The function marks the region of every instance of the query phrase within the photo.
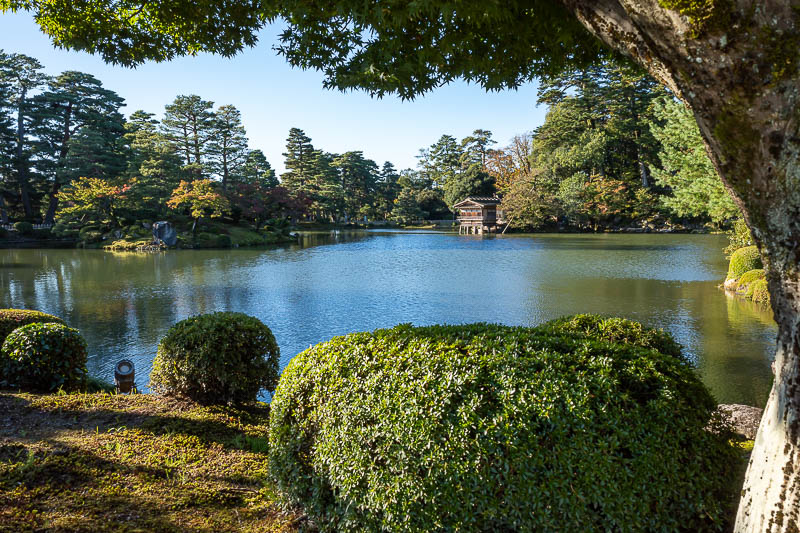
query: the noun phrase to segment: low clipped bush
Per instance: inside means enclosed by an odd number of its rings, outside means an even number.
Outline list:
[[[59,323],[32,323],[14,330],[6,338],[0,350],[0,374],[7,385],[40,391],[53,391],[58,389],[73,390],[81,388],[85,385],[87,377],[87,345],[79,331]]]
[[[33,231],[33,226],[30,222],[24,221],[21,221],[14,223],[13,227],[15,231],[22,235],[30,235]]]
[[[260,390],[274,391],[278,375],[279,348],[270,329],[257,319],[241,313],[219,312],[191,317],[172,326],[160,343],[150,376],[151,387],[160,393],[187,397],[204,404],[235,404],[255,401]]]
[[[727,279],[737,279],[750,270],[761,269],[763,266],[760,254],[756,246],[747,246],[736,250],[731,256],[728,270]]]
[[[216,246],[222,248],[230,248],[232,245],[232,241],[230,236],[225,234],[219,234],[216,239]]]
[[[767,280],[764,278],[760,278],[749,284],[745,293],[745,297],[757,303],[770,303],[770,298]]]
[[[192,244],[194,248],[212,248],[217,247],[217,236],[213,234],[206,232],[198,232],[194,238]]]
[[[34,323],[64,323],[61,319],[55,316],[34,310],[18,309],[0,309],[0,347],[8,335],[17,328]]]
[[[152,231],[145,228],[140,225],[133,224],[124,228],[123,232],[126,238],[141,238],[152,237]]]
[[[50,239],[53,235],[50,228],[40,228],[32,230],[32,234],[35,238],[44,240],[45,239]]]
[[[763,269],[753,269],[742,274],[738,279],[736,284],[738,290],[746,290],[749,285],[756,280],[765,278],[765,273]]]
[[[290,502],[301,506],[323,531],[696,531],[721,529],[729,509],[739,457],[727,440],[731,436],[714,418],[716,403],[685,360],[646,346],[662,344],[674,351],[667,335],[643,328],[643,339],[632,334],[638,327],[627,321],[574,317],[531,328],[480,325],[416,327],[410,325],[338,337],[301,352],[285,368],[271,404],[269,465],[277,486]]]
[[[538,327],[537,330],[553,336],[564,335],[578,335],[596,340],[600,340],[612,343],[622,343],[640,347],[653,349],[661,353],[683,359],[682,346],[674,340],[671,334],[660,329],[650,328],[637,322],[621,318],[583,314],[579,314],[554,320]]]
[[[79,234],[79,230],[76,228],[74,223],[62,223],[60,222],[55,224],[52,228],[52,234],[59,238],[76,238]]]

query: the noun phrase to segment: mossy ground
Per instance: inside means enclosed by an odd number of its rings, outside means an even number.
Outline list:
[[[277,503],[267,476],[268,406],[261,404],[245,409],[201,407],[193,403],[149,395],[73,394],[35,395],[0,391],[0,492],[0,531],[17,532],[31,531],[152,532],[191,531],[209,532],[236,531],[295,531],[302,520],[301,515],[286,511]]]

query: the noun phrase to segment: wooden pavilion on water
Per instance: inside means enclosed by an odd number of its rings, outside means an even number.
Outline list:
[[[458,212],[459,234],[479,234],[495,232],[502,226],[505,225],[504,215],[501,204],[501,199],[496,197],[468,197],[453,206]]]

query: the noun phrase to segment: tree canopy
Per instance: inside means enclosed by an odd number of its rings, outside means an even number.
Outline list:
[[[33,11],[41,28],[57,46],[97,53],[110,63],[135,66],[149,60],[161,61],[206,51],[228,57],[256,43],[259,29],[279,18],[287,25],[276,48],[292,65],[324,71],[326,87],[364,88],[379,96],[393,91],[407,99],[460,77],[478,83],[489,89],[513,88],[536,77],[548,76],[574,66],[585,66],[610,52],[569,13],[561,2],[546,0],[497,2],[409,2],[402,0],[374,3],[350,0],[327,4],[309,1],[206,1],[193,3],[122,0],[80,3],[63,0],[0,0],[0,9],[24,9]]]

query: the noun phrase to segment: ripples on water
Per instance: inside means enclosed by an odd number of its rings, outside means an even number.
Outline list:
[[[699,372],[720,401],[764,405],[771,381],[770,366],[776,329],[769,312],[749,302],[727,297],[717,286],[725,275],[726,263],[721,251],[727,242],[724,236],[692,235],[591,235],[461,236],[441,233],[376,231],[368,232],[306,234],[301,245],[263,249],[176,251],[158,254],[112,253],[93,250],[0,250],[1,306],[35,308],[61,316],[85,334],[90,348],[89,372],[109,379],[115,362],[125,356],[137,362],[137,383],[144,388],[157,343],[171,324],[190,315],[221,310],[241,311],[258,317],[272,328],[281,347],[283,367],[300,350],[336,335],[410,322],[416,325],[486,321],[517,325],[532,325],[567,314],[586,312],[623,316],[671,331],[697,362]]]

